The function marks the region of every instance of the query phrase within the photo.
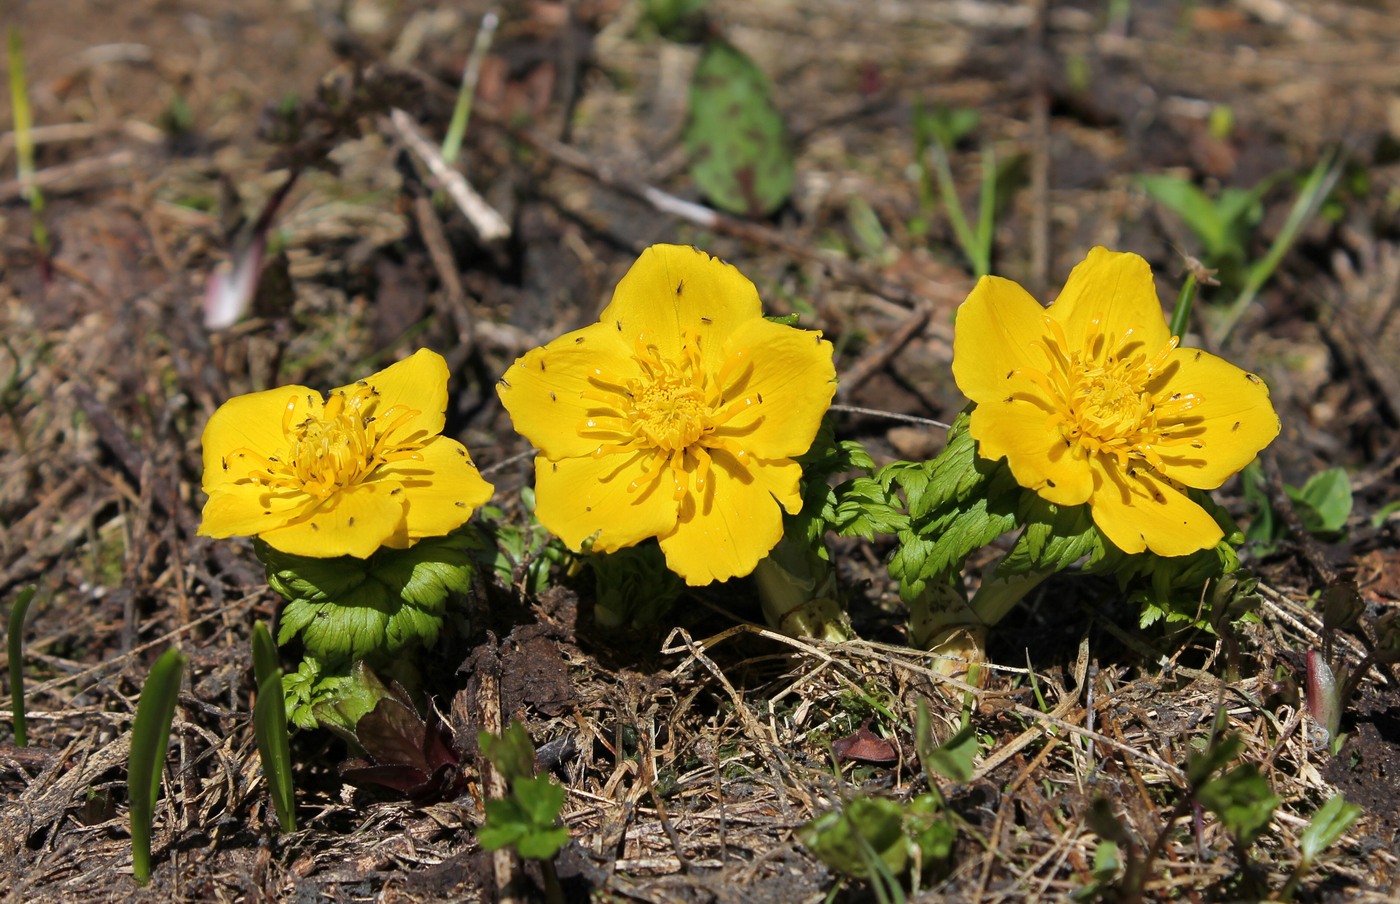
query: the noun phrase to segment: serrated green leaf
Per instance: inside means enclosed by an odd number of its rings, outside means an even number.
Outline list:
[[[299,634],[308,652],[330,666],[366,658],[392,657],[436,642],[449,598],[470,591],[474,558],[482,541],[475,528],[468,526],[445,537],[424,539],[408,549],[382,549],[366,560],[348,556],[324,559],[287,555],[261,542],[254,545],[266,568],[269,584],[288,600],[279,620],[278,642],[284,644]]]
[[[690,93],[690,116],[682,138],[691,157],[691,174],[701,191],[715,206],[728,212],[761,219],[775,212],[790,195],[795,177],[795,164],[790,142],[774,100],[768,78],[748,56],[720,39],[706,45],[695,72]]]
[[[996,571],[1004,575],[1059,571],[1100,549],[1103,544],[1102,535],[1094,524],[1088,505],[1058,506],[1046,501],[1033,492],[1027,491],[1022,494],[1020,519],[1026,526],[1016,543]]]

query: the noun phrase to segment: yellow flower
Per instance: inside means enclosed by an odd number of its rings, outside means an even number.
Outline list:
[[[670,568],[693,586],[748,574],[782,537],[782,510],[800,511],[800,466],[792,459],[808,450],[836,388],[831,346],[819,334],[765,321],[756,289],[737,269],[690,247],[656,245],[646,250],[621,281],[598,323],[567,334],[515,361],[497,388],[516,429],[536,446],[536,513],[541,523],[577,551],[591,537],[593,551],[611,552],[657,536]]]
[[[460,443],[440,435],[445,420],[448,369],[441,355],[422,349],[414,355],[352,385],[333,390],[326,399],[304,386],[289,386],[235,397],[216,409],[203,432],[204,491],[209,495],[198,533],[210,537],[257,536],[284,553],[311,557],[354,556],[365,559],[381,547],[404,548],[425,537],[444,535],[463,524],[493,492]]]
[[[1185,555],[1217,544],[1223,533],[1215,521],[1183,492],[1183,487],[1214,489],[1251,461],[1279,433],[1279,423],[1261,379],[1198,349],[1178,348],[1166,324],[1148,263],[1136,255],[1095,248],[1074,270],[1055,304],[1045,309],[1013,281],[985,276],[958,310],[955,330],[953,372],[958,386],[976,405],[969,428],[983,458],[1005,458],[1017,482],[1058,505],[1089,504],[1095,525],[1120,549],[1131,554],[1148,549],[1162,556]]]

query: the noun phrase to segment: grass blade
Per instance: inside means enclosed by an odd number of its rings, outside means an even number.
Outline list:
[[[158,659],[151,669],[139,699],[133,727],[128,772],[128,785],[133,856],[133,872],[137,882],[144,886],[149,881],[153,817],[178,694],[187,660],[177,648],[172,647]]]
[[[1270,279],[1284,256],[1292,247],[1302,229],[1328,196],[1343,172],[1343,162],[1334,150],[1323,155],[1310,173],[1284,224],[1265,257],[1249,268],[1245,284],[1237,298],[1223,316],[1215,332],[1214,340],[1217,345],[1224,345],[1234,328],[1265,283]]]
[[[23,52],[23,41],[17,28],[11,26],[8,31],[9,76],[13,115],[13,131],[15,143],[18,179],[21,184],[21,195],[30,205],[32,216],[32,237],[41,255],[47,258],[49,251],[49,238],[43,217],[45,205],[43,194],[33,179],[35,171],[35,152],[32,134],[32,114],[29,102]]]
[[[258,693],[253,712],[255,735],[264,774],[282,831],[290,833],[296,831],[295,800],[289,745],[289,737],[282,684],[282,672],[278,664],[276,647],[265,624],[258,621],[254,626],[252,641],[255,679]]]
[[[35,585],[31,585],[20,592],[10,611],[7,626],[7,641],[13,729],[16,747],[27,747],[27,735],[22,654],[23,650],[23,628],[28,609],[37,589]]]

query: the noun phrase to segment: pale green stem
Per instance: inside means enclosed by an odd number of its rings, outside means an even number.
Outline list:
[[[791,637],[808,637],[842,643],[855,638],[840,600],[835,572],[830,563],[805,543],[785,536],[769,556],[760,561],[753,572],[765,617],[769,626]]]
[[[1021,600],[1054,571],[1007,575],[999,575],[993,570],[969,602],[965,597],[959,579],[955,577],[948,583],[929,582],[920,597],[910,604],[910,645],[947,657],[934,664],[934,670],[945,675],[965,675],[969,683],[978,683],[975,665],[986,660],[985,643],[988,629],[998,623]]]

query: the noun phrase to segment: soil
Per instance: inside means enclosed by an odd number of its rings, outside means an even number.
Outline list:
[[[1396,469],[1400,420],[1400,3],[1309,0],[1132,3],[899,0],[711,0],[707,25],[750,55],[771,79],[796,152],[797,186],[773,218],[696,224],[644,199],[649,188],[702,204],[680,139],[699,45],[667,40],[645,25],[641,0],[267,2],[53,0],[10,4],[6,25],[22,44],[44,207],[37,215],[20,180],[0,181],[0,600],[40,588],[22,634],[29,747],[0,723],[0,877],[12,900],[533,900],[544,894],[539,865],[482,851],[475,838],[493,782],[477,751],[476,732],[522,720],[546,770],[568,789],[563,818],[572,838],[555,865],[569,900],[874,901],[872,887],[825,866],[796,835],[800,825],[861,792],[905,800],[928,789],[911,737],[918,700],[933,699],[939,736],[952,733],[968,700],[978,748],[970,781],[934,778],[960,826],[948,865],[925,876],[927,899],[995,901],[1068,897],[1224,900],[1294,895],[1299,900],[1389,900],[1400,881],[1400,685],[1389,667],[1370,668],[1351,702],[1335,756],[1299,696],[1309,648],[1355,668],[1400,596]],[[1344,530],[1319,539],[1295,530],[1270,551],[1247,550],[1264,602],[1228,636],[1138,625],[1112,584],[1072,578],[1050,582],[992,634],[986,687],[951,692],[904,641],[902,607],[881,561],[890,545],[832,540],[861,641],[836,646],[758,630],[758,603],[745,583],[689,594],[660,627],[605,629],[595,622],[591,587],[555,569],[543,593],[482,578],[459,628],[425,662],[437,711],[420,729],[441,734],[454,762],[412,797],[344,778],[345,744],[321,731],[294,736],[299,831],[280,835],[260,771],[251,723],[251,625],[279,608],[248,542],[200,539],[200,431],[215,407],[236,394],[286,384],[341,386],[422,346],[441,351],[453,372],[448,429],[492,476],[504,519],[524,525],[530,456],[495,398],[495,380],[519,354],[594,319],[636,254],[656,241],[695,244],[741,267],[774,315],[795,311],[837,345],[844,438],[863,441],[880,462],[936,454],[943,432],[886,415],[951,420],[965,403],[950,379],[952,313],[974,283],[946,215],[918,203],[915,112],[940,107],[976,109],[980,123],[950,156],[964,209],[975,210],[983,147],[1009,162],[993,240],[993,269],[1046,301],[1094,244],[1146,256],[1170,306],[1201,240],[1143,190],[1139,174],[1180,174],[1211,193],[1270,180],[1244,252],[1259,261],[1284,228],[1304,175],[1329,152],[1345,159],[1342,177],[1228,338],[1212,327],[1230,293],[1205,286],[1188,344],[1203,345],[1267,379],[1284,430],[1262,461],[1276,488],[1344,467],[1355,498]],[[133,881],[125,773],[136,697],[155,658],[173,644],[190,657],[156,816],[154,876],[144,889]],[[1219,712],[1280,800],[1269,826],[1248,846],[1188,804],[1181,766],[1208,742]],[[484,13],[501,12],[458,168],[510,228],[495,239],[450,202],[412,147],[412,130],[440,142]],[[205,328],[203,287],[283,187],[255,310],[233,328]],[[1363,813],[1305,872],[1297,870],[1308,818],[1338,792]],[[1348,579],[1358,585],[1362,612],[1350,627],[1323,626],[1322,593]],[[5,108],[0,167],[16,173],[15,111]],[[1095,873],[1104,832],[1118,832],[1121,870]],[[1245,524],[1254,516],[1235,480],[1218,497]],[[879,753],[833,760],[831,747]],[[1117,828],[1095,820],[1110,800]]]

